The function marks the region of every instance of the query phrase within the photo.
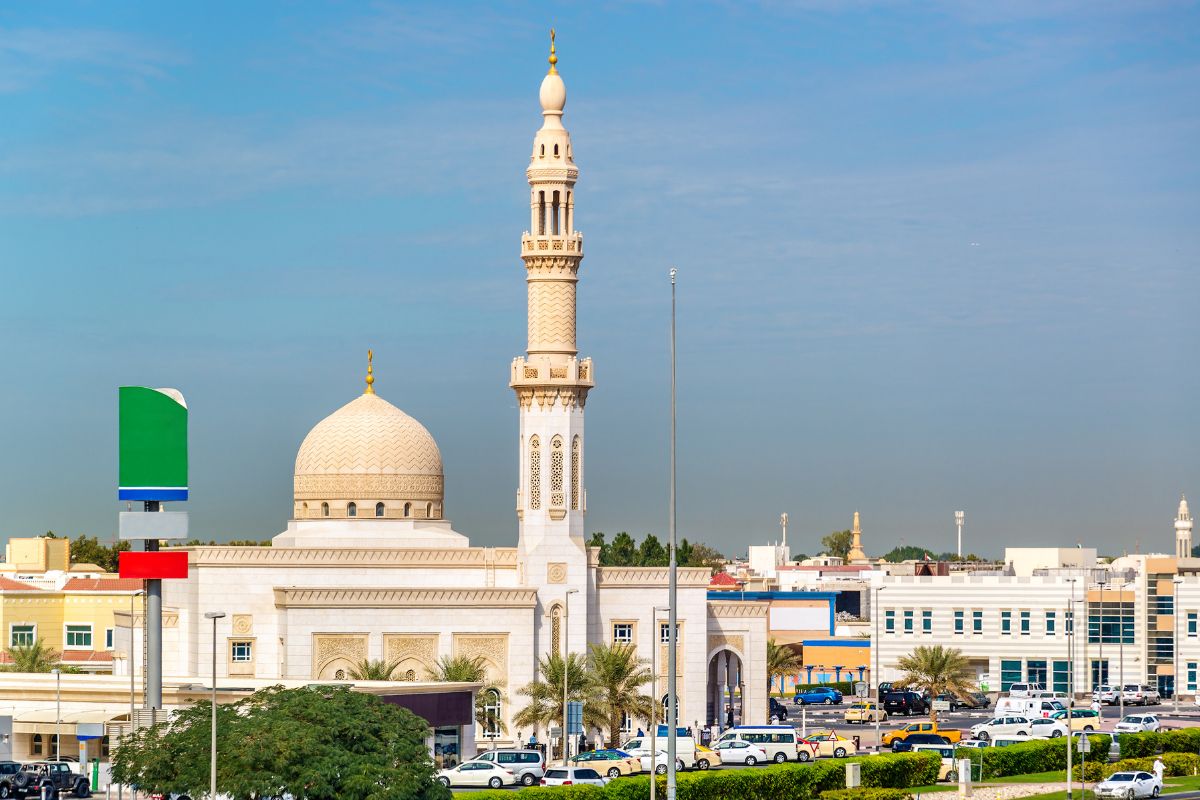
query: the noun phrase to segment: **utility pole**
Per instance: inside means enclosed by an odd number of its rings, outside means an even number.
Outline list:
[[[677,269],[672,267],[669,273],[671,285],[670,370],[671,374],[670,423],[670,479],[669,502],[669,579],[668,596],[669,616],[668,685],[667,800],[676,800],[676,766],[678,710],[677,685],[677,567],[676,544],[676,283]]]

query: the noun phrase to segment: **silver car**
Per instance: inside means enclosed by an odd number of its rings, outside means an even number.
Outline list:
[[[1162,790],[1162,782],[1151,773],[1142,771],[1128,771],[1115,773],[1100,783],[1096,785],[1094,792],[1096,797],[1117,798],[1121,800],[1134,800],[1138,798],[1157,798]]]
[[[483,752],[477,755],[472,761],[481,761],[498,765],[511,771],[523,786],[532,786],[538,783],[545,773],[546,762],[542,753],[536,750],[516,749],[500,749]]]

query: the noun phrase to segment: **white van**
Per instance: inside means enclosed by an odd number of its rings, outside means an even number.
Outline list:
[[[1045,691],[1045,685],[1040,683],[1012,683],[1009,688],[1009,696],[1015,698],[1030,697],[1032,692],[1041,691]]]
[[[777,763],[799,760],[807,761],[813,758],[811,748],[805,747],[799,752],[797,746],[798,735],[795,729],[788,725],[772,725],[770,726],[735,726],[722,733],[717,742],[741,740],[754,744],[765,752],[768,758]]]
[[[687,734],[687,728],[678,727],[676,731],[676,758],[688,769],[697,767],[697,752],[695,739]],[[651,752],[651,738],[648,734],[643,736],[629,739],[622,745],[621,749],[637,757],[648,756]],[[659,751],[666,751],[668,726],[660,724],[655,731],[655,745]]]
[[[1066,709],[1062,702],[1052,699],[1007,697],[997,700],[994,712],[994,716],[1016,715],[1034,718],[1038,717],[1049,718],[1055,713]]]

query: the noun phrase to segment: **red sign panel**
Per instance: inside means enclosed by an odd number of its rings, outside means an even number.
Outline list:
[[[188,552],[144,552],[126,551],[119,553],[119,574],[122,579],[175,579],[188,577]]]

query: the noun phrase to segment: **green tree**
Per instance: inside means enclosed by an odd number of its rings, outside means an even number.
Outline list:
[[[106,572],[118,572],[119,552],[131,550],[131,543],[127,541],[120,541],[110,545],[103,544],[95,537],[90,537],[82,534],[70,541],[69,552],[70,561],[75,564],[95,564]]]
[[[653,681],[653,677],[644,660],[639,658],[633,645],[615,644],[611,645],[595,644],[590,646],[587,663],[590,692],[597,713],[606,719],[609,747],[617,746],[623,718],[626,714],[635,719],[644,720],[649,724],[654,716],[654,699],[641,690]]]
[[[803,669],[803,659],[801,645],[780,645],[772,638],[767,641],[767,662],[768,690],[772,687],[776,679],[797,674]]]
[[[948,692],[961,696],[977,690],[974,678],[974,671],[960,649],[935,646],[917,646],[910,654],[899,659],[897,665],[903,674],[898,683],[901,687],[925,690],[933,696]],[[930,720],[936,722],[937,714],[931,703],[930,710]]]
[[[431,681],[448,682],[480,683],[485,684],[476,692],[475,703],[475,719],[484,731],[503,733],[506,729],[499,702],[506,699],[499,686],[489,680],[485,662],[482,657],[452,656],[442,656],[436,663],[435,668],[426,672],[426,678]]]
[[[912,545],[903,545],[894,548],[883,556],[883,560],[892,563],[900,563],[904,561],[917,560],[923,560],[925,556],[930,551],[926,548]]]
[[[677,564],[683,566],[691,566],[694,549],[686,538],[681,538],[677,544],[676,551],[676,556]]]
[[[640,544],[638,554],[638,561],[641,566],[667,566],[669,558],[668,551],[654,534],[647,534]]]
[[[395,673],[399,666],[399,661],[388,662],[384,660],[375,660],[363,659],[355,664],[348,672],[349,677],[354,680],[369,681],[389,681],[396,680]]]
[[[698,542],[690,545],[690,553],[686,562],[679,560],[680,566],[699,567],[707,567],[714,573],[722,569],[726,561],[725,556],[714,548],[706,544]]]
[[[639,562],[639,554],[637,546],[632,537],[626,532],[622,531],[615,536],[610,546],[610,566],[637,566]]]
[[[436,782],[433,762],[424,742],[429,733],[426,723],[407,710],[384,702],[376,696],[340,687],[323,686],[297,689],[267,688],[235,703],[218,706],[218,791],[236,798],[269,797],[286,793],[314,800],[450,800],[450,792]],[[197,796],[208,794],[211,706],[203,700],[177,712],[171,719],[128,735],[116,748],[112,758],[114,779],[149,791]]]
[[[822,538],[821,543],[827,554],[841,558],[846,558],[852,545],[853,539],[852,531],[848,530],[835,531]]]
[[[528,703],[513,719],[513,723],[519,728],[527,727],[548,729],[551,725],[560,724],[563,720],[564,672],[567,680],[568,701],[582,701],[584,705],[584,728],[604,727],[608,721],[605,715],[599,711],[592,697],[593,684],[589,676],[585,659],[577,653],[570,653],[565,662],[561,654],[555,653],[542,658],[539,664],[539,677],[532,682],[518,689],[516,693],[528,699]]]
[[[588,542],[588,547],[594,547],[599,548],[599,563],[607,566],[610,562],[610,547],[605,540],[605,534],[601,532],[594,532]]]
[[[46,673],[59,666],[61,658],[61,654],[47,646],[41,637],[31,644],[11,646],[4,649],[11,663],[8,666],[8,671],[27,673]]]

